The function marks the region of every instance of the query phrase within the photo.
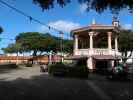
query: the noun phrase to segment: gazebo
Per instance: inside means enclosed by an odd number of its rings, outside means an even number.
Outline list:
[[[120,53],[118,50],[118,36],[120,31],[119,30],[119,21],[115,20],[113,20],[112,25],[106,25],[98,24],[93,20],[91,25],[84,27],[72,30],[71,33],[74,39],[74,44],[73,58],[87,57],[87,66],[90,71],[97,69],[107,68],[109,66],[114,66],[114,61],[115,59],[119,59]]]

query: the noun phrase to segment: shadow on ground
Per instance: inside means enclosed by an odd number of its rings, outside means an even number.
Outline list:
[[[100,100],[100,98],[99,97],[91,87],[89,87],[87,82],[90,82],[94,84],[94,86],[98,87],[102,90],[108,95],[112,98],[114,98],[117,100],[127,100],[133,99],[133,87],[132,82],[111,81],[109,81],[103,76],[92,74],[91,76],[91,73],[87,79],[70,78],[56,77],[47,76],[49,75],[47,74],[40,74],[42,75],[34,76],[33,76],[27,79],[19,78],[16,79],[11,81],[7,81],[6,79],[0,79],[0,100],[84,100],[88,99],[93,100]]]
[[[41,74],[43,75],[38,76],[34,76],[29,79],[25,79],[19,78],[15,80],[11,81],[5,81],[4,79],[0,80],[0,99],[3,100],[83,100],[91,98],[93,98],[93,100],[99,100],[99,98],[95,96],[96,94],[90,89],[88,89],[88,85],[87,84],[84,80],[80,79],[59,78],[55,77],[50,77],[47,75]]]
[[[0,64],[0,74],[9,73],[13,71],[14,70],[18,70],[23,69],[21,67],[16,65],[17,64]]]

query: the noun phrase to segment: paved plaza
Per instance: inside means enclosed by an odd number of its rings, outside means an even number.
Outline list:
[[[37,66],[30,68],[22,68],[15,70],[7,71],[0,73],[0,99],[3,100],[132,100],[133,98],[133,86],[131,81],[126,82],[114,81],[110,81],[108,80],[103,76],[91,74],[87,79],[70,78],[66,78],[60,77],[62,78],[49,76],[48,75],[47,73],[41,73],[39,67]]]

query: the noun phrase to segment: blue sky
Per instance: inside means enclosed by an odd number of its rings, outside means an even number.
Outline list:
[[[70,30],[75,28],[89,25],[91,23],[92,19],[95,19],[97,23],[104,24],[111,24],[112,20],[112,15],[110,11],[105,11],[101,14],[99,14],[94,11],[86,12],[86,4],[79,5],[76,1],[78,0],[72,0],[72,3],[62,8],[57,5],[52,9],[42,12],[41,8],[36,5],[32,3],[32,0],[4,0],[4,1],[28,14],[37,19],[47,24],[63,31],[69,34],[69,32]],[[50,31],[45,27],[37,23],[32,21],[32,22],[27,18],[19,14],[7,7],[1,4],[0,5],[0,26],[2,26],[4,30],[5,31],[1,34],[0,35],[1,38],[15,38],[15,36],[22,32],[29,32],[36,31],[44,33],[48,31],[49,32],[54,35],[58,36],[57,32],[50,30]],[[120,12],[119,17],[120,23],[123,27],[128,28],[132,28],[133,22],[132,17],[133,19],[133,13],[130,13],[126,10],[124,10]],[[13,40],[3,39],[0,42],[0,48],[6,47],[9,43],[13,43],[14,42]]]

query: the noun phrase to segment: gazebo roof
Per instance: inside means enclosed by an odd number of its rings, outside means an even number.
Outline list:
[[[92,23],[92,24],[88,26],[80,28],[75,29],[70,32],[73,34],[75,34],[88,31],[88,32],[91,31],[113,31],[117,33],[119,32],[119,31],[118,27],[116,27],[112,25],[107,25],[97,24],[93,22]]]

